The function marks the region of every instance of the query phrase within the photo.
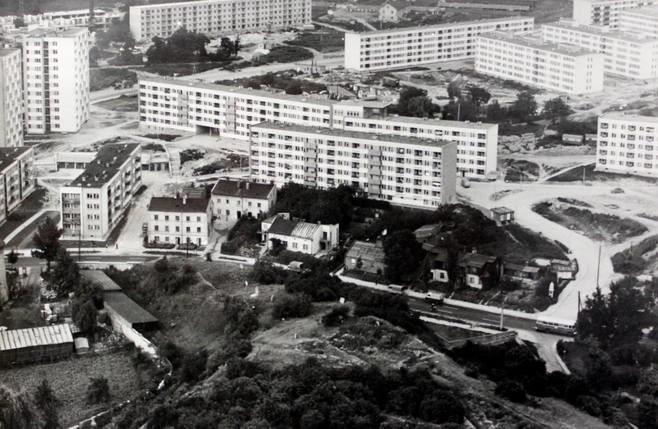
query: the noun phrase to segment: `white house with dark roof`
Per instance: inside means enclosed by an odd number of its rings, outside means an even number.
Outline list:
[[[262,238],[266,245],[267,249],[272,249],[277,239],[287,250],[314,255],[322,251],[330,250],[338,245],[339,237],[339,224],[327,225],[291,220],[289,214],[285,213],[280,213],[261,222],[261,228]]]
[[[218,221],[225,222],[236,221],[243,217],[257,218],[268,212],[276,204],[277,190],[275,184],[259,183],[248,181],[223,179],[219,179],[216,183],[211,192],[212,206],[212,214]]]
[[[210,221],[212,216],[210,199],[204,198],[189,198],[184,195],[173,197],[152,197],[148,206],[148,224],[147,241],[155,243],[170,243],[176,245],[191,243],[198,246],[207,246],[211,227]]]

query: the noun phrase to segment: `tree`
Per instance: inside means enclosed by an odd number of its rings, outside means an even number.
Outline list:
[[[91,378],[90,383],[87,389],[86,399],[88,404],[95,404],[108,402],[111,398],[108,380],[104,377],[98,377],[96,378]]]
[[[51,277],[51,282],[52,286],[59,296],[62,297],[67,295],[76,289],[80,281],[80,272],[78,264],[74,260],[66,249],[61,246],[58,250],[57,255]]]
[[[478,105],[469,100],[459,99],[456,101],[453,100],[443,107],[443,119],[466,121],[464,120],[476,121],[479,111]]]
[[[503,120],[507,117],[507,113],[505,108],[501,107],[497,100],[493,100],[487,107],[486,112],[486,116],[487,120],[494,122],[498,122]]]
[[[556,123],[558,119],[562,119],[568,116],[574,112],[565,102],[561,97],[557,97],[552,99],[547,100],[544,104],[543,110],[544,116],[550,119],[552,123]]]
[[[8,255],[7,256],[7,262],[12,265],[15,265],[18,261],[19,257],[18,253],[17,253],[12,249]]]
[[[430,117],[435,113],[436,108],[428,97],[426,91],[415,87],[410,87],[406,86],[401,91],[396,109],[399,114],[404,116],[421,117]]]
[[[523,91],[517,94],[517,98],[513,104],[511,108],[512,113],[514,117],[518,119],[522,122],[526,122],[536,115],[537,110],[538,106],[536,101],[534,97],[529,91]]]
[[[87,300],[81,305],[73,311],[73,321],[85,335],[92,335],[96,332],[98,311],[91,300]]]
[[[272,316],[275,318],[299,318],[308,316],[312,310],[312,304],[308,295],[301,293],[295,294],[283,294],[276,297],[274,303],[272,311]]]
[[[484,88],[479,87],[475,86],[472,86],[468,89],[471,101],[478,107],[483,104],[487,104],[491,97],[491,94]]]
[[[0,428],[13,429],[32,428],[40,425],[38,416],[30,399],[25,393],[16,393],[7,386],[0,384]]]
[[[46,216],[46,219],[40,224],[33,238],[33,243],[37,249],[32,252],[34,256],[40,259],[45,259],[47,264],[47,270],[50,271],[51,262],[56,258],[58,250],[60,247],[59,237],[60,239],[62,232],[52,218]]]
[[[55,396],[54,392],[46,379],[44,379],[38,387],[34,395],[34,401],[38,409],[41,411],[44,423],[43,429],[59,429],[61,426],[59,422],[58,410],[61,405],[61,401]]]
[[[447,89],[448,97],[451,99],[457,99],[462,97],[462,91],[461,82],[457,80],[453,80],[448,84]]]
[[[406,229],[394,232],[386,237],[383,242],[383,246],[385,254],[386,271],[386,275],[388,279],[395,282],[401,281],[403,277],[415,272],[423,258],[424,253],[421,246],[416,240],[415,236],[411,230]]]

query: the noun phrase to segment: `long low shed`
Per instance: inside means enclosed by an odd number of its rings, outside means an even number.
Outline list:
[[[0,367],[32,363],[53,361],[68,358],[74,352],[74,341],[69,324],[61,324],[41,327],[22,329],[0,331]]]

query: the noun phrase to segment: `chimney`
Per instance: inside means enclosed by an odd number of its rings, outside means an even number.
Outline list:
[[[183,205],[186,205],[187,198],[187,194],[184,194],[183,197],[182,201]]]
[[[245,182],[245,189],[248,190],[249,190],[250,184],[249,182]]]

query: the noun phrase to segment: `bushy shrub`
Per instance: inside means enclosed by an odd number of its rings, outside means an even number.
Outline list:
[[[299,318],[308,316],[312,310],[312,304],[308,295],[301,293],[296,294],[282,294],[276,297],[272,311],[272,316],[276,318]]]
[[[330,327],[334,327],[340,325],[349,317],[350,309],[347,305],[340,305],[335,307],[328,313],[323,316],[321,320],[324,326]]]
[[[514,381],[502,381],[496,386],[495,393],[500,396],[508,399],[514,402],[522,403],[526,401],[527,397],[525,389],[521,383]]]
[[[108,380],[102,376],[97,378],[92,378],[88,387],[86,397],[88,404],[95,404],[108,402],[111,398]]]

